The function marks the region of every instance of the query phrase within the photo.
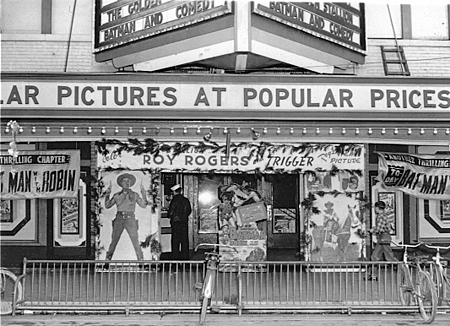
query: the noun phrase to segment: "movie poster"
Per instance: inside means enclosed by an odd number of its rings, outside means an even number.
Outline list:
[[[116,171],[101,172],[100,176],[104,186],[102,190],[102,195],[100,199],[101,210],[100,221],[99,251],[97,259],[102,260],[106,259],[115,260],[135,260],[139,259],[150,260],[155,259],[148,248],[142,248],[140,244],[145,241],[147,237],[154,234],[158,235],[158,211],[152,209],[152,199],[150,195],[149,189],[151,189],[152,174],[139,171],[129,171],[120,170]]]
[[[313,214],[310,218],[308,231],[311,238],[311,252],[310,260],[321,262],[342,262],[357,261],[365,257],[363,232],[366,228],[362,222],[362,215],[360,211],[360,205],[355,195],[349,196],[342,194],[336,195],[326,194],[323,197],[317,195],[314,204],[319,210],[320,214]]]

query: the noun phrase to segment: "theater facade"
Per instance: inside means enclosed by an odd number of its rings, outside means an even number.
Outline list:
[[[238,247],[239,253],[228,258],[244,260],[272,260],[279,251],[292,252],[291,260],[324,261],[357,261],[369,258],[373,243],[368,230],[374,223],[373,202],[384,200],[392,219],[392,235],[396,241],[415,241],[448,242],[450,237],[450,210],[449,123],[450,95],[448,78],[360,77],[345,73],[336,75],[336,68],[365,63],[364,7],[341,4],[205,1],[178,2],[164,1],[96,1],[94,55],[98,62],[111,62],[119,71],[115,73],[2,73],[2,139],[7,150],[1,154],[2,175],[2,260],[18,265],[24,256],[53,259],[104,259],[111,240],[112,224],[117,212],[106,205],[105,194],[109,186],[114,194],[120,192],[119,177],[125,173],[133,175],[133,190],[146,200],[146,207],[136,207],[135,216],[139,224],[139,241],[157,244],[156,249],[144,251],[144,259],[170,259],[171,227],[167,214],[172,185],[180,184],[193,209],[189,219],[189,244],[191,249],[202,242],[225,243]],[[113,259],[136,259],[129,236],[123,232]],[[214,66],[213,71],[188,71],[187,66]],[[284,73],[267,72],[282,65]],[[231,204],[223,202],[230,195]]]

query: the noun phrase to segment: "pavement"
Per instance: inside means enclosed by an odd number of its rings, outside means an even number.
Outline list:
[[[219,326],[255,326],[259,325],[300,326],[331,326],[335,325],[344,326],[389,326],[394,325],[399,326],[420,325],[424,324],[419,314],[386,314],[354,314],[350,315],[342,314],[244,314],[240,317],[235,314],[208,314],[204,325]],[[1,325],[10,326],[107,326],[175,326],[190,326],[199,325],[199,314],[131,314],[127,316],[123,314],[97,315],[83,314],[85,315],[69,314],[41,315],[2,316]],[[450,326],[450,314],[438,314],[432,326]]]

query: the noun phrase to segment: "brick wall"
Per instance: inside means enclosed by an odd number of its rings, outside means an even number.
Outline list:
[[[64,72],[65,68],[68,44],[68,40],[50,40],[46,39],[40,40],[29,39],[21,40],[7,39],[3,38],[1,45],[1,52],[2,62],[1,71],[8,72]],[[404,40],[399,40],[398,44],[403,46],[412,77],[443,77],[450,76],[450,41]],[[67,72],[113,72],[117,70],[109,63],[97,63],[94,58],[92,42],[88,40],[75,40],[71,41],[67,67]],[[395,41],[391,39],[368,39],[368,45],[367,56],[364,64],[354,68],[355,74],[359,76],[372,77],[384,77],[384,72],[380,46],[395,46]]]
[[[65,69],[68,45],[68,41],[15,40],[2,40],[1,47],[1,56],[2,60],[1,71],[6,72],[64,72]],[[117,70],[111,64],[95,62],[92,44],[90,41],[71,41],[67,64],[67,72],[113,72]]]

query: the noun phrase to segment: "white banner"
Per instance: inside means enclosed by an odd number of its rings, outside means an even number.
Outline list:
[[[20,151],[18,157],[14,158],[8,154],[0,155],[0,176],[1,200],[41,198],[77,197],[78,188],[80,176],[80,152],[77,150],[57,150],[55,151]]]
[[[391,190],[399,190],[416,197],[425,199],[446,200],[450,199],[450,155],[417,155],[402,153],[393,153],[379,152],[379,174],[378,179],[382,184],[383,188]]]
[[[209,149],[202,152],[196,151],[194,144],[185,152],[174,155],[173,143],[167,143],[172,149],[167,152],[160,151],[157,155],[146,153],[134,156],[132,152],[118,151],[115,145],[107,146],[108,154],[98,155],[98,167],[115,169],[122,168],[133,170],[146,169],[158,169],[170,171],[176,170],[195,171],[207,171],[214,170],[218,172],[223,171],[251,171],[258,170],[264,173],[312,171],[323,170],[329,171],[334,169],[345,170],[364,170],[364,155],[365,151],[363,145],[330,145],[324,146],[316,145],[306,148],[300,148],[293,145],[270,145],[259,155],[257,146],[246,146],[231,148],[229,157],[225,155],[225,150],[217,152]]]

